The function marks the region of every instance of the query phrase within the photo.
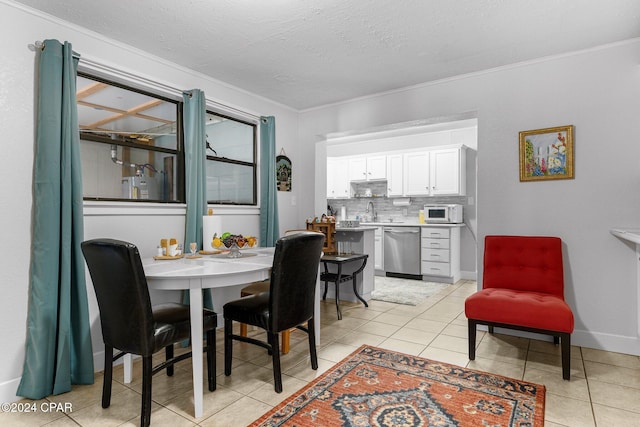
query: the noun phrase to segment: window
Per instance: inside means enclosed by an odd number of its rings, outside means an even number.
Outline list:
[[[207,138],[206,184],[207,190],[207,201],[212,204],[257,205],[257,172],[256,153],[257,125],[212,112],[207,112],[206,134]]]
[[[149,93],[79,73],[77,80],[77,103],[80,132],[83,182],[83,195],[85,200],[117,200],[171,202],[184,202],[181,103]]]

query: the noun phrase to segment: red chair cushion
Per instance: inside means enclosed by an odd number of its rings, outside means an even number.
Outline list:
[[[570,308],[563,299],[553,295],[537,292],[522,291],[507,289],[490,288],[481,290],[467,298],[465,302],[465,314],[466,318],[553,331],[572,333],[574,328],[574,317]]]
[[[483,283],[483,288],[498,288],[537,292],[552,294],[564,300],[563,279],[563,268],[561,239],[556,237],[538,236],[485,236]]]

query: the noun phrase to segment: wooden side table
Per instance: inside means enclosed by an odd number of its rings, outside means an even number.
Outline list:
[[[325,301],[328,287],[328,282],[333,282],[336,288],[335,293],[335,297],[338,319],[342,320],[342,316],[339,304],[339,290],[340,284],[351,280],[355,296],[368,308],[367,302],[358,294],[356,283],[356,276],[364,270],[368,256],[367,254],[326,254],[320,259],[324,266],[324,270],[320,275],[320,280],[324,281],[325,287],[323,297]],[[362,264],[356,270],[351,273],[346,274],[342,274],[342,266],[348,263],[356,263],[358,262]],[[329,272],[328,265],[334,263],[337,267],[337,273]]]

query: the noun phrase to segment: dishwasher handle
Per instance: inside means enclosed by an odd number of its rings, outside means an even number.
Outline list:
[[[415,234],[419,233],[419,231],[411,230],[407,230],[389,229],[384,229],[384,232],[387,233],[406,234]]]

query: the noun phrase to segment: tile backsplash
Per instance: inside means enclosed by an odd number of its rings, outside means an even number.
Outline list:
[[[340,212],[343,205],[346,209],[346,218],[348,219],[373,220],[371,212],[367,212],[367,207],[370,201],[373,203],[374,209],[378,220],[385,220],[392,219],[395,221],[417,221],[419,212],[425,204],[460,204],[465,205],[467,202],[467,196],[410,197],[410,205],[404,206],[394,206],[393,203],[394,198],[386,198],[386,193],[387,181],[380,181],[378,182],[371,182],[352,184],[352,193],[355,197],[348,199],[327,199],[327,211],[331,207],[337,218],[340,219]],[[364,197],[369,189],[371,193],[372,197]]]

